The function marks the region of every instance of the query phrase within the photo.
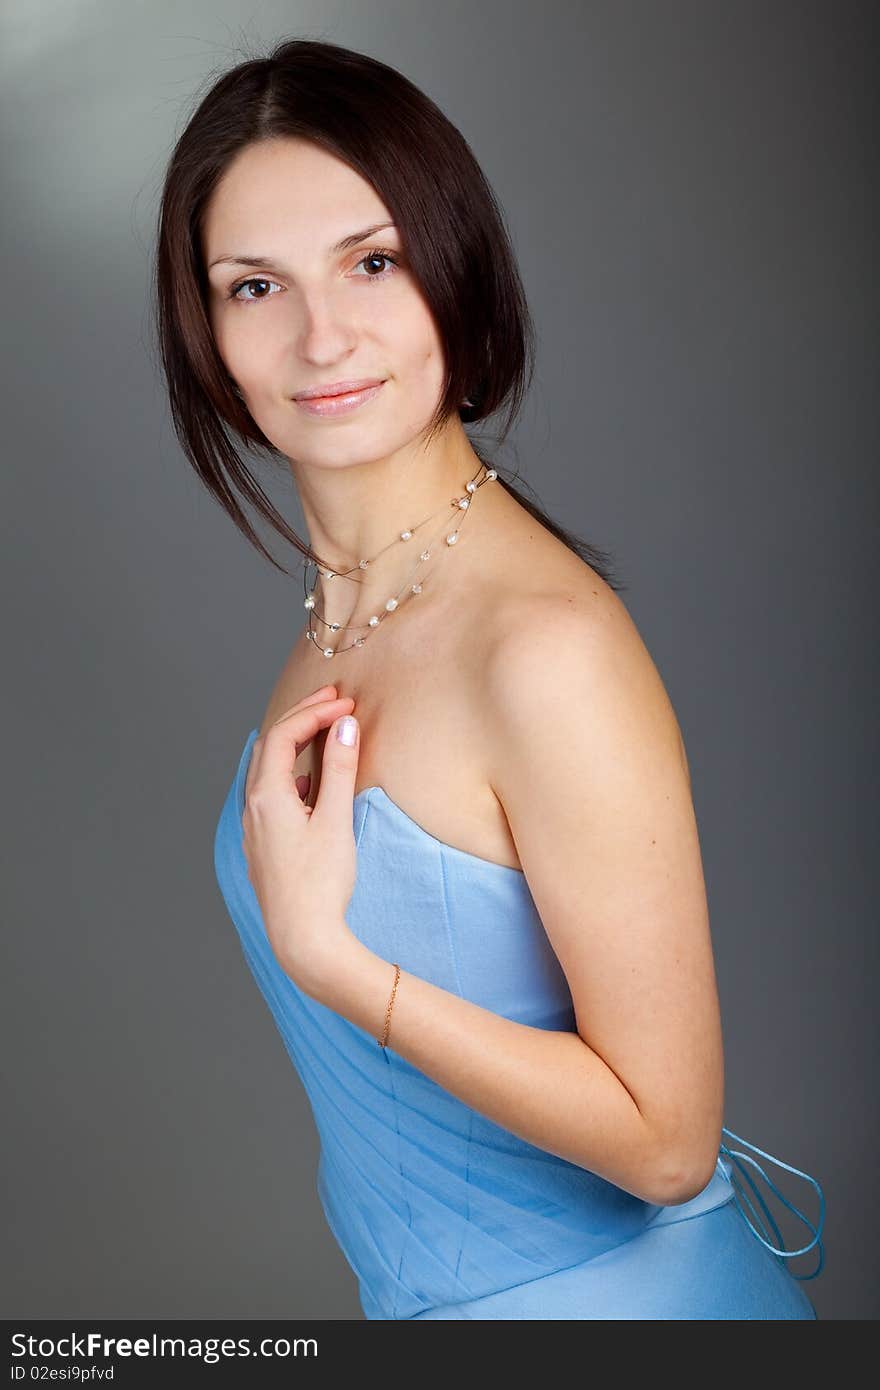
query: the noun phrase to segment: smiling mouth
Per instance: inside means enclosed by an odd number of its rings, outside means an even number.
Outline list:
[[[372,400],[381,390],[386,382],[380,381],[363,387],[346,390],[337,394],[307,397],[293,397],[294,403],[313,416],[332,416],[344,414],[356,409]]]
[[[384,379],[371,378],[351,379],[328,385],[327,389],[317,388],[309,388],[295,395],[294,399],[298,401],[309,399],[326,399],[341,395],[347,395],[357,393],[384,383]]]

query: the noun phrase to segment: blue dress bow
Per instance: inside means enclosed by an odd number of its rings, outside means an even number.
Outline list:
[[[805,1281],[817,1277],[824,1265],[824,1251],[821,1238],[825,1217],[825,1198],[820,1184],[816,1179],[755,1146],[723,1126],[721,1132],[739,1144],[743,1145],[784,1169],[804,1178],[816,1189],[819,1197],[819,1216],[817,1227],[794,1205],[788,1201],[760,1164],[741,1150],[731,1149],[722,1141],[719,1150],[742,1175],[757,1199],[779,1243],[776,1247],[766,1237],[766,1229],[737,1177],[731,1170],[728,1175],[734,1190],[737,1206],[756,1238],[781,1261],[806,1253],[816,1245],[818,1250],[818,1261],[815,1269],[808,1274],[794,1274],[794,1278]],[[743,1166],[742,1160],[756,1169],[779,1198],[813,1233],[813,1239],[801,1248],[789,1251],[785,1249],[783,1238],[775,1221],[753,1179]],[[752,1223],[742,1204],[743,1200],[761,1227],[761,1231]]]

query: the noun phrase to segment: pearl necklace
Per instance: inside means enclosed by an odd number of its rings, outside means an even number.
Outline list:
[[[431,554],[431,543],[419,553],[419,558],[402,589],[387,599],[382,615],[374,614],[365,624],[357,625],[329,623],[315,611],[315,593],[308,588],[306,577],[308,565],[315,562],[304,559],[303,577],[304,607],[309,611],[309,624],[306,639],[312,641],[327,659],[355,647],[363,647],[367,638],[363,636],[357,637],[346,647],[324,647],[312,625],[312,614],[332,632],[342,630],[369,629],[367,636],[380,625],[383,620],[397,609],[404,593],[418,595],[423,590],[421,581],[412,582],[414,575]],[[436,511],[416,525],[400,532],[398,537],[370,558],[360,560],[357,565],[344,572],[322,570],[316,565],[316,579],[319,572],[327,579],[346,577],[358,570],[364,570],[393,545],[410,541],[416,531],[437,515]],[[465,485],[466,495],[451,500],[454,512],[460,511],[467,515],[473,496],[486,482],[497,478],[497,469],[489,468],[479,480],[471,479]],[[445,536],[446,545],[450,547],[456,543],[464,518],[463,516],[455,528]],[[441,536],[449,521],[445,521],[435,540]]]

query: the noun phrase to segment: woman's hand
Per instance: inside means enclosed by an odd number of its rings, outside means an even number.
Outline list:
[[[355,885],[357,859],[353,828],[353,801],[360,740],[356,720],[354,745],[341,743],[335,735],[355,704],[351,696],[335,698],[335,686],[325,686],[296,704],[253,743],[243,818],[243,849],[248,865],[248,876],[259,902],[266,932],[275,954],[286,973],[307,991],[331,969],[334,956],[351,934],[343,918]],[[314,807],[305,806],[294,780],[294,761],[301,750],[309,744],[319,730],[329,727],[323,753],[319,793]]]

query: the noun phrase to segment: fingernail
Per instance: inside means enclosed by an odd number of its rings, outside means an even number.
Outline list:
[[[355,745],[357,738],[357,721],[352,715],[346,715],[339,720],[336,727],[336,736],[339,741],[346,745],[351,746]]]

